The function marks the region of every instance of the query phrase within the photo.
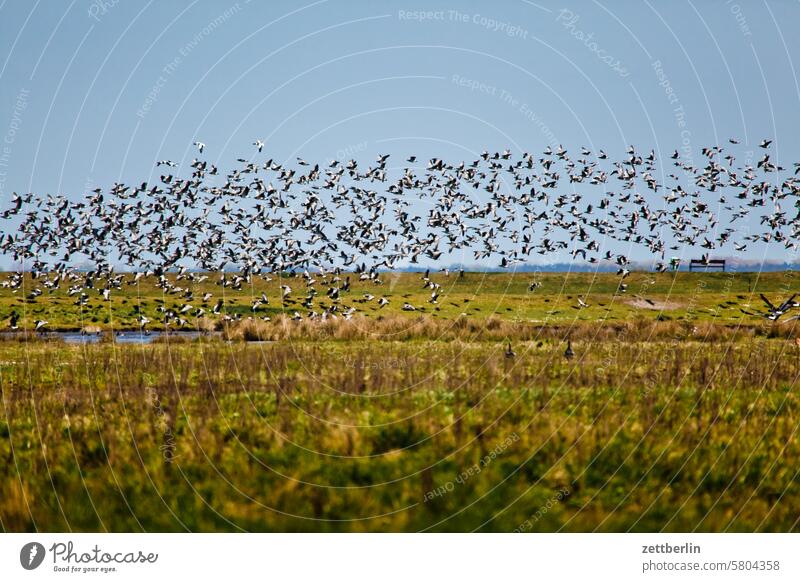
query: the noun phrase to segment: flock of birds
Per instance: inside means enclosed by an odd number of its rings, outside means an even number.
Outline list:
[[[474,160],[449,163],[438,157],[421,162],[411,155],[402,166],[392,166],[386,153],[364,167],[355,160],[334,160],[322,165],[298,158],[293,165],[263,158],[264,141],[255,140],[253,155],[225,174],[202,157],[207,145],[195,141],[198,153],[187,176],[179,176],[171,159],[156,162],[162,173],[157,181],[131,185],[118,182],[105,191],[97,187],[78,201],[62,195],[13,195],[11,207],[1,212],[0,252],[39,280],[32,297],[65,284],[83,305],[93,292],[107,298],[125,282],[153,276],[165,291],[174,293],[182,278],[219,277],[221,285],[239,290],[255,276],[266,277],[279,272],[302,276],[308,289],[320,280],[332,305],[319,314],[314,307],[316,290],[301,301],[308,317],[352,316],[355,306],[336,313],[338,295],[348,289],[347,271],[364,280],[379,282],[382,271],[440,261],[496,261],[501,268],[512,268],[538,255],[557,255],[591,263],[611,263],[623,280],[629,273],[631,247],[647,248],[660,272],[670,268],[666,256],[701,247],[704,258],[729,247],[741,253],[754,243],[772,243],[794,251],[800,239],[800,162],[788,171],[772,159],[770,140],[763,140],[741,163],[733,153],[738,141],[730,139],[731,146],[702,148],[700,164],[685,159],[675,150],[665,168],[659,165],[654,151],[640,152],[630,146],[619,160],[611,160],[603,150],[547,148],[540,154],[485,151]],[[778,306],[768,304],[767,318],[776,319],[798,304],[793,299]],[[192,306],[164,314],[167,323],[183,324]],[[23,283],[21,272],[12,273],[1,285],[17,290]],[[432,303],[436,303],[442,287],[426,275]],[[293,292],[288,285],[282,286],[283,300]],[[219,302],[209,313],[223,314]],[[132,274],[114,272],[120,265]],[[177,282],[165,275],[177,272]],[[389,302],[381,296],[380,308]],[[377,299],[368,293],[364,301]]]

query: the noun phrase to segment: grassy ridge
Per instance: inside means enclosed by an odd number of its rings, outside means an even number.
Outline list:
[[[558,337],[515,343],[516,358],[505,358],[501,341],[293,341],[263,345],[213,341],[142,346],[0,343],[0,458],[0,521],[4,530],[217,531],[446,531],[628,531],[796,531],[800,501],[797,376],[800,371],[800,348],[786,340],[752,338],[727,342],[647,341],[622,334],[617,341],[574,341],[575,359],[566,361]]]
[[[758,321],[756,317],[741,312],[764,308],[757,293],[765,293],[777,301],[787,298],[797,287],[793,272],[747,273],[635,273],[626,279],[628,290],[624,294],[617,292],[620,277],[607,273],[548,273],[467,273],[462,279],[456,274],[433,273],[431,279],[443,286],[437,305],[429,303],[431,291],[423,288],[419,273],[386,273],[381,275],[382,284],[358,281],[354,275],[351,292],[342,294],[341,308],[353,306],[364,316],[374,318],[393,316],[413,317],[422,314],[435,318],[452,319],[463,316],[480,319],[492,315],[506,320],[551,323],[605,321],[621,321],[632,317],[668,320],[715,321],[731,323]],[[254,300],[266,292],[271,304],[259,308],[256,317],[309,312],[301,303],[308,289],[303,279],[274,277],[271,282],[255,277],[238,291],[220,286],[214,276],[200,284],[170,275],[170,279],[182,292],[164,293],[150,277],[135,285],[125,284],[121,290],[112,290],[110,301],[104,301],[99,289],[88,290],[89,304],[75,305],[77,296],[69,296],[67,283],[51,292],[28,276],[22,290],[0,289],[0,320],[8,321],[13,311],[19,315],[21,328],[32,329],[34,320],[48,320],[50,330],[109,329],[136,329],[139,313],[152,320],[150,329],[159,329],[163,316],[158,308],[178,310],[187,303],[183,293],[190,289],[194,297],[189,303],[208,312],[221,297],[225,299],[225,314],[246,318],[254,315],[251,308]],[[198,319],[189,313],[186,329],[220,327],[219,318],[210,314]],[[327,286],[318,281],[314,310],[333,304],[325,295]],[[281,302],[280,284],[288,284],[294,291],[287,301]],[[391,303],[382,309],[378,307],[376,299],[387,296]],[[28,300],[29,293],[36,288],[42,289],[44,295]],[[407,302],[418,309],[414,312],[403,312],[400,307]],[[362,301],[365,293],[374,295],[376,300]],[[532,280],[541,283],[540,287],[528,290]],[[211,292],[214,296],[204,303],[201,296]],[[590,307],[578,308],[579,297]]]

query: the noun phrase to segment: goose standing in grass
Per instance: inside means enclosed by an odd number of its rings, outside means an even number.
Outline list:
[[[564,353],[564,357],[568,360],[571,360],[575,355],[571,345],[571,341],[569,340],[568,339],[567,346],[567,347]]]

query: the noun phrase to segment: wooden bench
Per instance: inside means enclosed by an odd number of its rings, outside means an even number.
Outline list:
[[[712,268],[719,268],[723,271],[725,271],[726,261],[723,259],[711,259],[707,260],[697,259],[693,259],[690,261],[689,270],[691,271],[695,268],[703,268],[707,269]]]

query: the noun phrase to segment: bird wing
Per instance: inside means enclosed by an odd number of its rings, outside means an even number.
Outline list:
[[[794,293],[791,297],[782,303],[779,309],[782,311],[785,311],[793,306],[795,297],[797,296]]]

